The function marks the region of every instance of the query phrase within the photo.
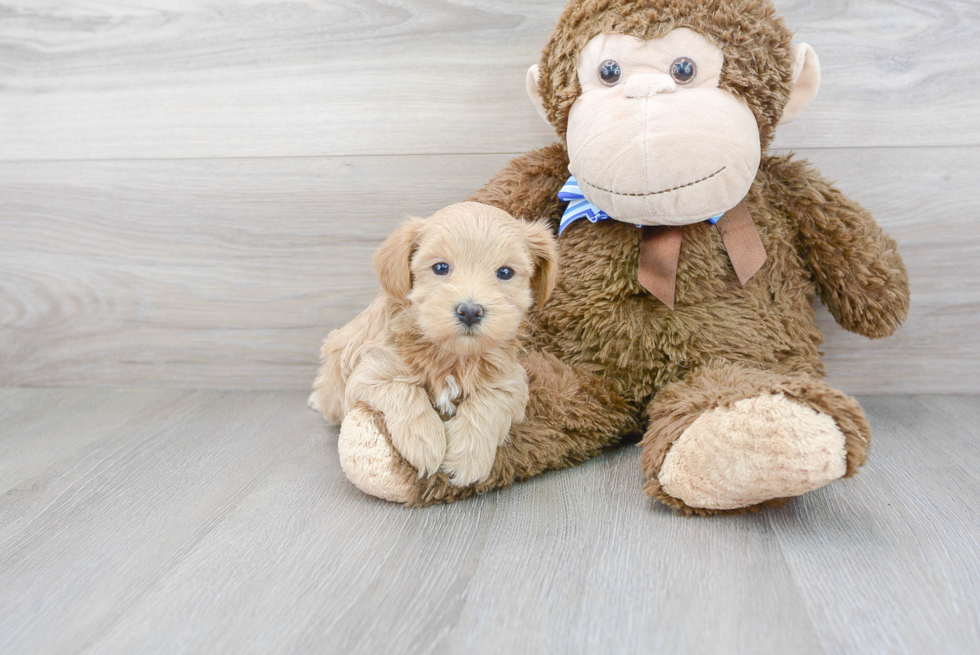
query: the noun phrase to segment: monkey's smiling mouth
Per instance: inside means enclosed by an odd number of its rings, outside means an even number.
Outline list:
[[[713,173],[702,178],[691,182],[663,190],[645,193],[628,193],[615,191],[601,187],[583,179],[582,181],[589,186],[597,190],[609,193],[615,195],[631,197],[646,197],[664,194],[693,186],[708,180],[718,175],[728,167],[724,166]]]

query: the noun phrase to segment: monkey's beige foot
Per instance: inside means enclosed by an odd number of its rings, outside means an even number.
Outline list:
[[[380,418],[365,407],[355,407],[344,419],[341,425],[338,446],[341,466],[348,479],[364,493],[393,502],[406,503],[410,500],[418,475],[395,450],[380,427]]]
[[[658,476],[662,492],[692,508],[729,510],[757,505],[774,499],[794,497],[818,488],[843,476],[846,471],[845,438],[831,417],[788,399],[783,394],[771,394],[741,400],[728,407],[718,407],[702,414],[681,435],[667,453]]]
[[[643,467],[649,479],[644,488],[648,494],[673,507],[689,513],[710,514],[777,505],[847,475],[853,475],[865,461],[871,433],[856,401],[812,378],[780,376],[735,366],[729,366],[701,372],[663,392],[650,406],[651,425],[643,441]]]

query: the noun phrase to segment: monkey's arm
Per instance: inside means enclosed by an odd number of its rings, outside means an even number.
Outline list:
[[[890,336],[907,317],[910,298],[907,272],[894,240],[884,233],[867,210],[849,199],[805,162],[781,158],[771,158],[768,166],[777,199],[795,225],[798,235],[798,250],[812,274],[820,297],[838,323],[846,329],[870,338]]]
[[[519,218],[535,219],[555,216],[558,212],[560,202],[556,194],[569,176],[567,155],[563,145],[556,143],[550,146],[529,152],[513,159],[483,187],[471,196],[469,200],[495,206]]]

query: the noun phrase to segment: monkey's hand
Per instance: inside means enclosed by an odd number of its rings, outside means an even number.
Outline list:
[[[895,241],[884,233],[868,211],[842,194],[807,163],[786,158],[771,158],[769,168],[777,195],[798,231],[798,249],[812,274],[821,299],[835,319],[843,328],[870,338],[890,336],[907,317],[910,299],[907,273]]]

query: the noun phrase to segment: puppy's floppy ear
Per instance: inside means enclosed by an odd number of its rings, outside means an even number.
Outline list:
[[[523,222],[522,227],[536,269],[532,281],[538,308],[542,307],[551,295],[557,281],[558,269],[558,252],[556,242],[549,224],[543,221]]]
[[[410,262],[412,254],[415,248],[418,231],[422,224],[422,219],[412,218],[397,227],[389,236],[375,254],[373,264],[377,276],[384,292],[392,298],[401,303],[406,303],[408,295],[411,289],[411,279]]]

